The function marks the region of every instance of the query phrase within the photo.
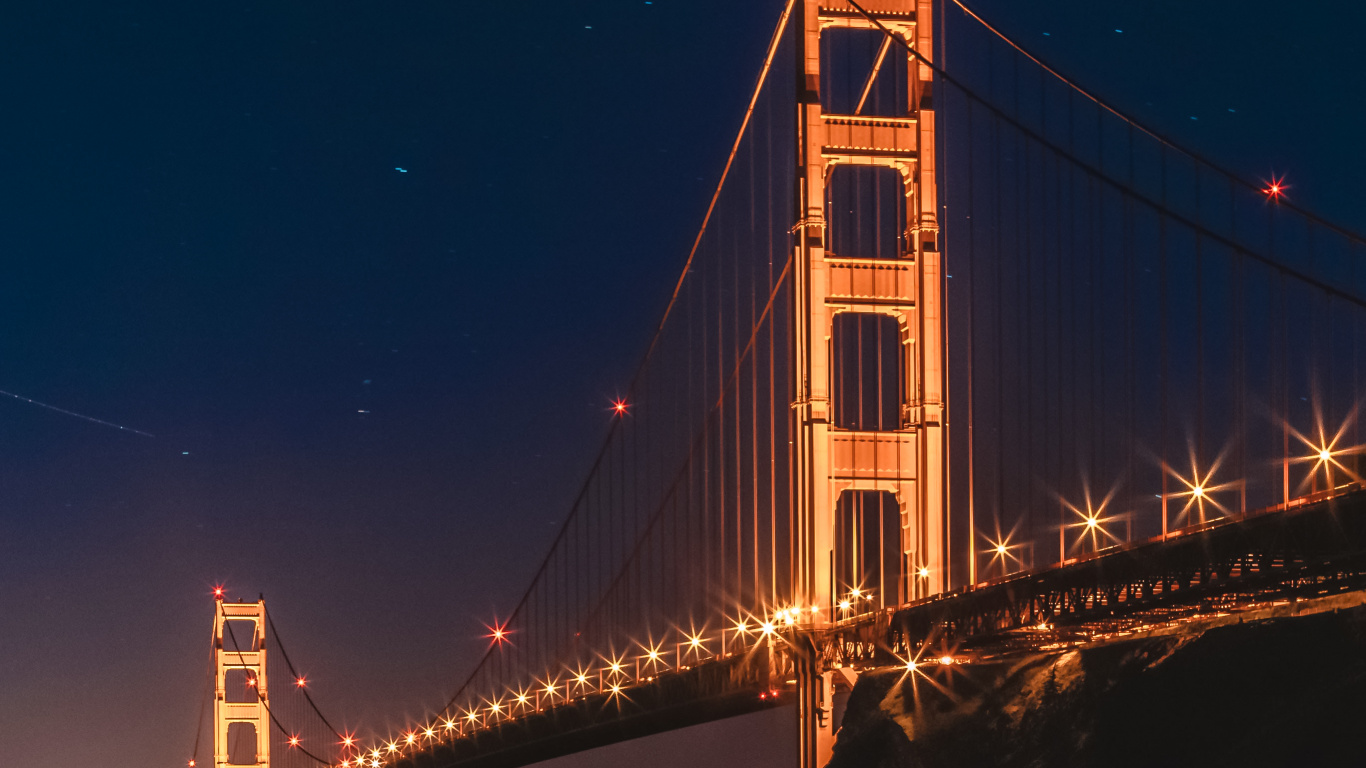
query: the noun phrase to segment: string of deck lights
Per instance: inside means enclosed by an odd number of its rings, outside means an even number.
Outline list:
[[[629,700],[630,687],[652,682],[661,675],[690,669],[702,664],[750,652],[762,645],[788,642],[783,631],[794,629],[804,616],[818,616],[824,608],[815,605],[809,607],[791,606],[770,611],[763,619],[742,613],[727,629],[715,632],[705,629],[680,632],[675,642],[652,641],[638,644],[638,655],[616,654],[600,656],[601,664],[566,666],[562,672],[484,698],[477,704],[471,703],[455,712],[446,713],[404,729],[399,735],[364,746],[349,733],[339,744],[344,753],[338,768],[374,768],[408,756],[409,751],[467,735],[563,704],[580,701],[591,696],[606,696],[609,701]],[[855,618],[876,610],[874,592],[854,587],[834,607],[841,619]],[[511,633],[506,624],[495,621],[486,637],[497,647],[507,642]],[[767,699],[779,696],[778,691],[762,691],[759,697]],[[953,657],[944,656],[932,663],[953,664]]]

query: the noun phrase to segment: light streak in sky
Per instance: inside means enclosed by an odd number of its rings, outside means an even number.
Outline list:
[[[150,438],[156,437],[149,433],[82,414],[55,406],[20,395],[6,391],[0,389],[0,395],[6,396],[60,413],[82,419],[87,421]]]

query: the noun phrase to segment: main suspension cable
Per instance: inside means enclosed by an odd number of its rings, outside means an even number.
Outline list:
[[[1263,192],[1263,188],[1258,184],[1250,182],[1199,153],[1174,141],[1090,92],[1005,35],[960,0],[949,0],[966,14],[1017,52],[1034,63],[1077,93],[1117,118],[1177,152],[1221,175],[1237,185],[1259,194]],[[1291,202],[1282,197],[1276,203],[1301,215],[1307,219],[1336,233],[1358,244],[1366,245],[1366,237],[1342,225],[1337,224]],[[854,0],[850,0],[851,4],[867,17],[873,19]]]

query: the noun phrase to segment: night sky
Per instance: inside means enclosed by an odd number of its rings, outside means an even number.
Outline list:
[[[782,3],[775,0],[446,2],[7,3],[0,19],[0,389],[129,429],[123,430],[0,395],[0,763],[17,766],[180,766],[190,751],[203,686],[216,582],[234,598],[265,594],[276,624],[330,719],[381,732],[441,705],[478,657],[485,623],[514,604],[567,510],[680,268],[714,187]],[[1359,147],[1366,97],[1358,36],[1366,8],[1339,3],[978,0],[976,7],[1008,33],[1122,108],[1249,178],[1285,174],[1292,199],[1344,225],[1366,231],[1366,153]]]

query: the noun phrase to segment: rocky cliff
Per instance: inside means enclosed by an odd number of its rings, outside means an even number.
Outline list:
[[[1366,766],[1366,611],[1359,596],[1345,596],[1307,610],[1291,605],[1238,617],[1222,616],[1058,651],[1030,653],[952,666],[929,665],[912,674],[903,669],[872,671],[861,676],[849,698],[829,768],[947,768],[982,767],[1153,768]]]

